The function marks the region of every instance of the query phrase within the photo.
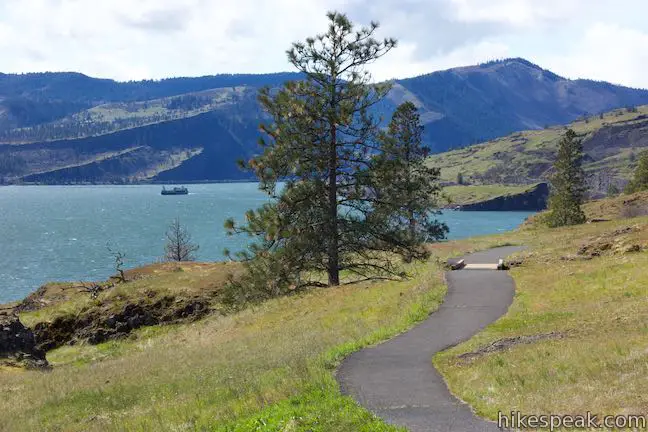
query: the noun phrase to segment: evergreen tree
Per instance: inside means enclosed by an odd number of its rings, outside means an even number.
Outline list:
[[[381,57],[397,45],[394,39],[375,40],[374,36],[378,23],[357,30],[344,14],[330,12],[328,32],[295,44],[288,52],[289,61],[305,76],[302,81],[286,83],[280,90],[262,90],[258,99],[273,121],[260,127],[265,136],[260,142],[264,152],[244,165],[254,171],[260,180],[260,188],[276,199],[257,210],[246,212],[246,225],[238,225],[232,220],[225,222],[229,234],[244,232],[261,240],[237,256],[248,261],[247,284],[253,284],[269,295],[320,283],[317,274],[326,273],[328,286],[339,285],[341,271],[362,277],[399,275],[400,271],[390,253],[396,253],[406,257],[419,255],[421,245],[403,242],[395,233],[395,226],[383,222],[394,219],[381,200],[382,196],[396,197],[393,191],[381,191],[382,182],[389,171],[379,157],[384,145],[397,150],[392,141],[380,139],[379,120],[371,114],[371,108],[381,101],[390,89],[390,84],[373,84],[365,66]],[[403,211],[399,203],[391,211]],[[285,185],[279,189],[276,183],[285,180]],[[380,176],[374,171],[379,165],[382,170]],[[417,218],[420,212],[417,206],[414,210]]]
[[[437,201],[441,190],[439,183],[440,169],[426,166],[426,159],[430,149],[422,145],[422,136],[423,129],[416,106],[411,102],[405,102],[398,107],[393,115],[386,134],[382,136],[381,152],[373,158],[374,187],[377,195],[374,211],[371,216],[382,221],[375,223],[384,230],[383,235],[387,234],[386,242],[392,246],[392,250],[401,254],[408,260],[426,258],[427,250],[421,246],[426,242],[443,239],[448,230],[446,225],[431,218],[438,207]],[[399,252],[395,247],[401,248]]]
[[[640,154],[639,161],[637,166],[634,172],[634,177],[628,184],[625,190],[626,193],[632,193],[648,189],[648,149]]]
[[[580,206],[584,200],[586,191],[585,182],[585,176],[582,166],[583,152],[582,141],[577,138],[576,134],[572,129],[568,129],[559,144],[557,159],[554,165],[554,173],[551,179],[552,190],[549,201],[548,225],[554,227],[585,223],[586,217]]]

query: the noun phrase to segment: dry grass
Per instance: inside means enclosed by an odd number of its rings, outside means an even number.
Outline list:
[[[332,373],[338,361],[350,352],[397,334],[424,318],[439,305],[445,292],[440,264],[426,263],[411,268],[414,278],[404,282],[375,282],[325,289],[273,300],[231,316],[214,316],[193,324],[140,329],[130,339],[93,346],[62,347],[47,356],[55,366],[51,373],[0,371],[0,412],[4,413],[0,430],[81,430],[366,431],[396,431],[340,394]],[[535,226],[513,233],[434,245],[433,252],[440,258],[498,245],[529,244],[523,264],[511,270],[517,284],[517,294],[508,314],[469,341],[435,357],[435,362],[447,379],[452,391],[475,407],[480,414],[494,419],[498,410],[537,413],[576,413],[588,410],[605,414],[648,411],[648,397],[643,390],[648,383],[648,302],[648,253],[607,253],[589,260],[561,260],[563,256],[574,255],[584,243],[593,243],[624,226],[636,227],[619,235],[626,241],[648,246],[648,217],[551,230]],[[205,289],[222,271],[198,263],[181,271],[157,266],[139,270],[141,278],[131,284],[146,284],[163,289]],[[515,346],[465,361],[456,357],[507,337],[550,333],[563,332],[566,337]]]
[[[648,216],[648,191],[642,191],[630,195],[622,194],[615,197],[589,201],[585,203],[582,207],[588,221],[600,221],[626,219],[644,216]],[[534,228],[545,224],[543,219],[547,212],[542,212],[529,217],[522,225],[523,229]]]
[[[80,289],[80,283],[49,283],[28,298],[32,303],[38,306],[37,310],[19,314],[26,326],[32,326],[39,322],[50,322],[57,317],[67,315],[76,315],[83,311],[103,307],[107,310],[118,310],[128,303],[136,303],[146,299],[151,302],[165,295],[169,295],[179,298],[204,297],[214,297],[215,302],[219,291],[225,284],[229,274],[236,275],[242,267],[237,263],[201,263],[187,262],[183,263],[166,263],[154,264],[124,272],[128,283],[121,283],[105,290],[95,299]],[[101,284],[105,286],[110,285],[110,280]]]
[[[101,345],[63,347],[47,355],[54,366],[53,372],[0,373],[0,411],[4,414],[0,430],[63,430],[67,431],[110,430],[278,430],[288,426],[294,431],[367,430],[394,430],[340,394],[333,376],[334,367],[343,356],[365,345],[377,342],[408,328],[438,306],[444,294],[441,266],[431,262],[411,267],[414,277],[408,281],[366,283],[313,291],[292,297],[280,298],[230,316],[214,316],[193,324],[143,329],[127,340],[109,342]],[[206,279],[213,283],[212,266],[196,264],[174,274],[155,266],[137,272],[144,278],[123,286],[141,292],[140,284],[156,285],[158,289],[195,289]],[[439,254],[459,252],[459,245],[443,246]],[[202,278],[195,275],[200,271],[208,272]],[[108,296],[124,295],[117,290]]]
[[[583,206],[584,211],[589,219],[615,219],[642,216],[648,215],[648,191],[644,191],[629,195],[623,194],[613,198],[590,201]]]
[[[648,252],[624,253],[609,252],[589,260],[561,260],[563,256],[574,256],[582,245],[613,237],[645,247],[648,243],[648,217],[551,230],[542,228],[533,228],[509,235],[512,240],[523,242],[531,247],[522,266],[511,271],[517,286],[515,301],[506,315],[469,341],[437,356],[434,362],[446,378],[452,391],[473,406],[480,415],[496,420],[498,411],[509,412],[569,414],[590,411],[601,414],[648,413],[648,397],[642,389],[648,385],[648,266]],[[499,339],[525,335],[547,334],[551,332],[564,333],[567,337],[514,346],[501,352],[487,354],[469,361],[457,359],[459,355],[485,346]],[[617,230],[628,226],[636,228],[633,232],[611,235]]]

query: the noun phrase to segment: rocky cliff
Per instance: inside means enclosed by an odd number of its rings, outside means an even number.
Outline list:
[[[45,357],[45,352],[37,348],[35,338],[33,332],[22,324],[17,316],[10,312],[0,312],[0,366],[24,366],[34,368],[40,368],[47,367],[48,363]]]
[[[549,192],[549,187],[547,183],[539,183],[526,191],[518,194],[505,195],[496,197],[483,201],[459,206],[457,210],[468,211],[538,211],[546,209]]]

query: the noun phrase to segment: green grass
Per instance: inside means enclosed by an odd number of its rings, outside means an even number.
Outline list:
[[[349,353],[392,337],[426,318],[441,302],[445,293],[442,267],[433,261],[410,267],[413,278],[402,282],[372,282],[322,289],[272,300],[229,316],[214,315],[196,323],[141,329],[127,339],[96,345],[65,346],[47,354],[55,368],[50,372],[0,370],[0,393],[1,430],[63,430],[67,431],[126,430],[308,431],[396,431],[341,394],[333,375],[338,363]],[[472,339],[437,356],[434,361],[448,381],[451,390],[474,407],[478,413],[494,419],[498,410],[530,412],[573,413],[589,410],[602,413],[647,412],[648,398],[643,390],[648,382],[648,325],[648,253],[606,254],[588,261],[563,261],[560,257],[574,254],[581,244],[591,242],[619,228],[636,225],[640,230],[620,236],[623,241],[648,245],[648,217],[552,230],[532,225],[517,232],[438,244],[432,249],[439,258],[500,245],[528,244],[524,264],[512,270],[518,289],[509,312]],[[141,270],[132,295],[145,292],[145,286],[193,295],[212,286],[224,269],[199,265],[180,272],[153,266]],[[458,354],[473,351],[503,337],[541,334],[553,331],[564,332],[565,338],[520,345],[468,361],[457,359]],[[55,298],[47,313],[54,314],[57,307],[77,308],[66,299]],[[126,291],[113,293],[112,302],[126,295]]]
[[[430,165],[440,168],[442,181],[455,182],[460,172],[465,180],[488,184],[493,183],[509,183],[530,182],[547,178],[547,171],[553,162],[558,142],[565,131],[564,127],[558,126],[540,130],[534,130],[519,132],[481,144],[431,156],[428,161]],[[637,117],[648,114],[648,105],[638,107],[637,113],[629,113],[623,109],[606,113],[602,119],[597,116],[590,117],[587,122],[581,120],[568,125],[579,134],[586,135],[597,130],[606,125],[635,123]],[[630,151],[625,148],[618,148],[615,153],[601,160],[585,163],[585,169],[589,171],[599,171],[605,168],[620,178],[627,178],[631,175]],[[495,173],[486,182],[480,178],[490,171]]]
[[[637,218],[551,230],[537,227],[507,235],[512,240],[525,243],[530,247],[523,265],[510,271],[516,283],[515,299],[507,314],[470,340],[436,356],[434,362],[446,379],[452,392],[472,406],[478,414],[496,420],[498,411],[509,412],[566,414],[591,412],[605,414],[647,413],[648,397],[642,389],[648,385],[648,324],[648,271],[648,252],[617,254],[607,252],[590,260],[564,261],[560,257],[575,254],[581,244],[593,242],[620,228],[636,226],[640,231],[617,236],[616,241],[648,246],[648,218]],[[469,360],[460,360],[458,356],[485,346],[497,340],[516,336],[545,334],[551,332],[564,333],[561,339],[547,339],[533,343],[515,345],[503,351],[488,354]]]
[[[0,392],[8,397],[0,399],[0,412],[4,413],[0,430],[64,430],[68,431],[107,430],[291,430],[298,431],[361,430],[394,431],[399,429],[386,425],[340,393],[333,375],[337,363],[348,353],[398,334],[425,318],[443,299],[445,287],[440,266],[431,262],[410,267],[414,278],[401,282],[370,282],[327,289],[318,289],[299,295],[276,299],[232,315],[211,317],[191,324],[144,329],[127,339],[93,346],[83,345],[63,347],[48,354],[55,368],[49,374],[32,371],[0,373]],[[438,253],[444,256],[460,252],[463,245],[440,245]],[[154,284],[172,276],[161,274],[134,283]],[[196,278],[187,285],[199,289],[201,278]]]
[[[236,263],[188,263],[179,264],[173,263],[155,264],[126,272],[127,283],[117,285],[100,293],[96,300],[78,289],[79,283],[48,283],[40,297],[43,307],[33,311],[20,313],[20,319],[26,325],[32,327],[40,322],[50,322],[59,317],[74,316],[92,311],[100,311],[104,314],[110,314],[121,310],[126,304],[142,302],[153,303],[165,296],[172,296],[178,299],[188,299],[201,297],[214,299],[214,306],[217,306],[217,293],[226,282],[228,274],[237,274],[241,267]]]

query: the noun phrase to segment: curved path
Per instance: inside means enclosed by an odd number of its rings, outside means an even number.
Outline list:
[[[443,305],[425,321],[413,329],[379,345],[364,349],[347,357],[338,370],[337,377],[343,393],[351,396],[359,403],[389,423],[406,427],[412,432],[427,431],[499,431],[497,425],[475,416],[469,407],[451,395],[444,381],[432,364],[433,355],[467,339],[504,314],[512,301],[515,289],[513,280],[506,272],[493,270],[456,270],[447,273],[448,292]],[[466,263],[492,263],[522,249],[521,247],[501,247],[464,256]]]

